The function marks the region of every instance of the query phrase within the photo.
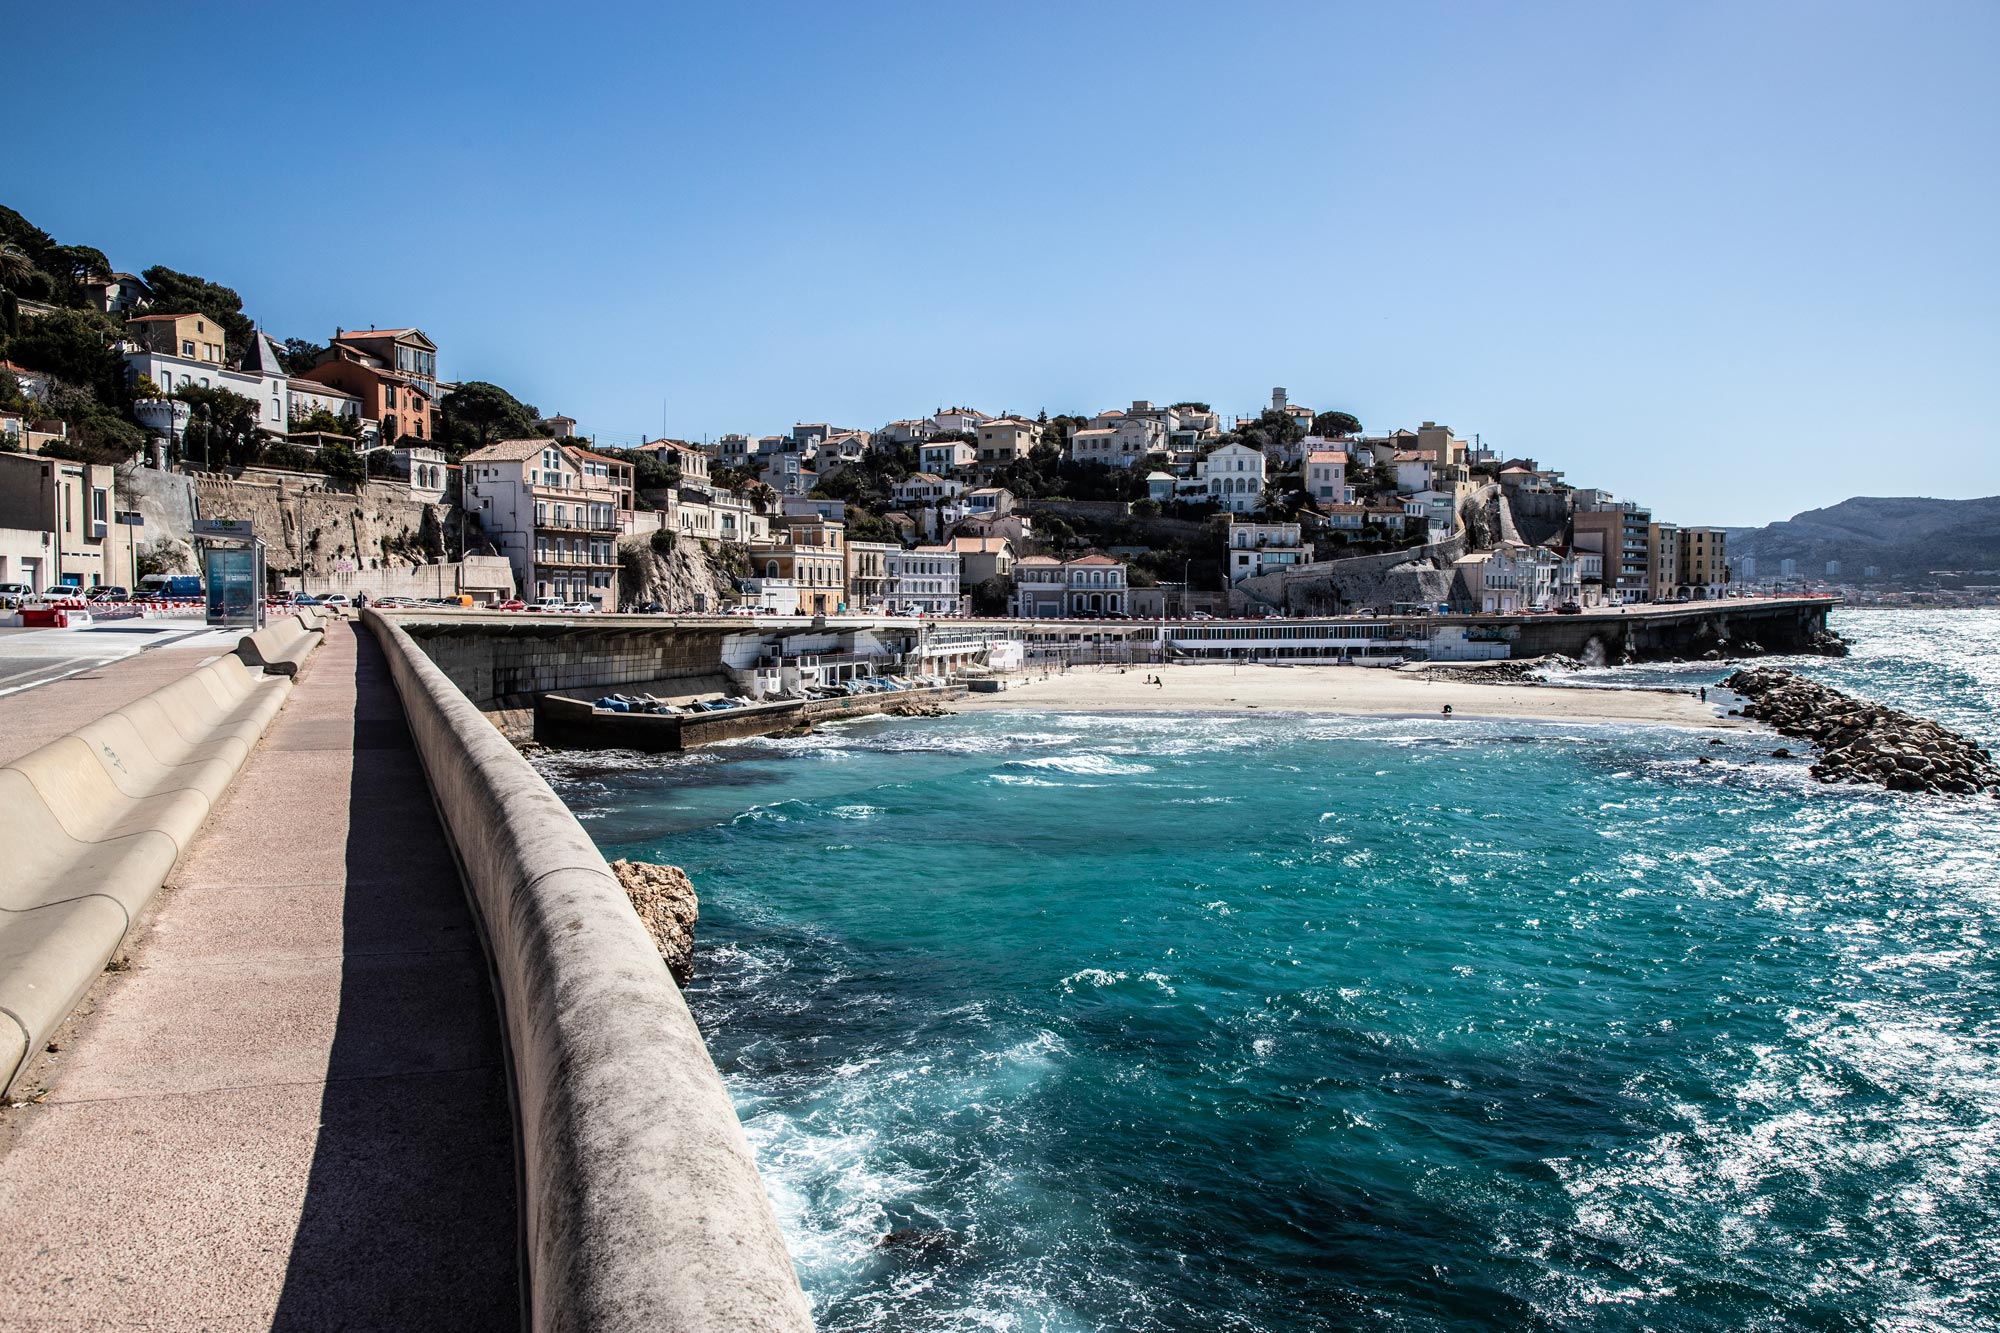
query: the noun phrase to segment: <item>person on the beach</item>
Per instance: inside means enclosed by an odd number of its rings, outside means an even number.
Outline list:
[[[1453,716],[1453,709],[1451,704],[1445,704],[1442,709],[1442,715],[1447,718]]]

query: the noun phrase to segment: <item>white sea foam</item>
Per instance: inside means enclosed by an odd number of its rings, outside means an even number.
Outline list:
[[[1153,765],[1121,760],[1100,752],[1021,759],[1009,761],[1014,766],[1086,776],[1125,776],[1151,773],[1155,771]]]

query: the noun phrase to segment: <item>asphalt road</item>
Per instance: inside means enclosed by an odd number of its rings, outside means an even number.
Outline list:
[[[210,631],[199,622],[171,621],[135,622],[117,622],[76,629],[43,629],[0,627],[0,696],[20,692],[101,666],[145,650],[172,644],[186,644]],[[217,644],[231,642],[241,634],[221,634]]]

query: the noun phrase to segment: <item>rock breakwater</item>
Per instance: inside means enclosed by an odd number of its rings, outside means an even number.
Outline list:
[[[1810,740],[1821,752],[1809,771],[1818,781],[1872,783],[1898,791],[1970,795],[1985,791],[2000,795],[2000,769],[1982,746],[1934,722],[1893,708],[1865,702],[1782,668],[1749,668],[1735,671],[1722,685],[1746,698],[1743,715],[1767,723],[1783,735]]]

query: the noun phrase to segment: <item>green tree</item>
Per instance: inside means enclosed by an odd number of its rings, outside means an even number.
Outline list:
[[[255,401],[227,390],[190,385],[176,391],[173,396],[190,404],[190,421],[183,434],[184,447],[189,457],[201,459],[209,466],[247,466],[259,460],[264,443],[259,431],[259,406]]]
[[[114,401],[122,391],[122,365],[118,356],[110,350],[110,343],[120,330],[110,320],[94,311],[81,309],[58,309],[26,322],[20,333],[8,341],[8,357],[29,368],[45,371],[58,377],[99,390],[104,401]]]
[[[1326,411],[1316,415],[1312,421],[1312,434],[1328,437],[1360,434],[1362,427],[1360,421],[1350,413],[1339,411]]]
[[[455,457],[499,440],[535,437],[548,434],[540,424],[538,411],[496,384],[468,380],[441,399],[433,439]]]
[[[59,293],[68,304],[84,305],[83,283],[94,277],[110,275],[111,266],[102,251],[87,246],[57,245],[44,256],[41,267],[57,280]]]
[[[288,374],[299,375],[315,366],[318,358],[326,349],[324,345],[297,338],[286,338],[280,349],[280,358]]]
[[[356,421],[338,415],[321,406],[316,408],[309,414],[289,422],[289,433],[320,432],[341,435],[354,438],[359,434]]]
[[[254,324],[242,311],[242,299],[234,290],[199,277],[156,265],[146,269],[141,276],[153,293],[152,307],[160,313],[202,313],[215,320],[224,329],[230,362],[236,365],[253,338]]]

